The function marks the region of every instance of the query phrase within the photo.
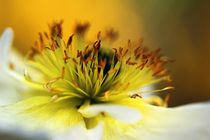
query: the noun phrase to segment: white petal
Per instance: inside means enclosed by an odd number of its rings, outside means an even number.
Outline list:
[[[0,82],[0,106],[2,106],[7,105],[16,101],[19,99],[20,99],[20,95],[18,93],[17,89],[13,88],[11,88],[11,85],[6,85],[1,83],[1,80]]]
[[[12,44],[13,38],[13,32],[11,28],[7,28],[3,33],[0,40],[0,61],[1,59],[0,64],[0,68],[6,68],[8,63],[9,55],[10,48]]]
[[[142,139],[151,140],[187,140],[209,140],[210,136],[210,103],[204,103],[202,104],[195,104],[173,108],[170,109],[151,106],[149,105],[145,105],[144,108],[145,112],[144,110],[143,118],[137,129],[131,134],[136,137],[132,139],[134,139],[138,140]]]
[[[69,132],[62,133],[64,134],[54,135],[52,138],[52,140],[102,140],[103,134],[103,124],[101,123],[99,123],[95,128],[88,130],[81,125],[76,126],[68,131]]]
[[[17,88],[16,90],[13,86],[14,81],[8,76],[6,71],[7,71],[9,55],[9,51],[12,44],[11,45],[13,38],[13,32],[11,28],[7,28],[3,33],[0,39],[0,78],[0,105],[6,105],[18,99],[19,97],[17,93]]]
[[[140,120],[141,118],[140,112],[139,111],[132,108],[130,108],[126,106],[111,104],[99,104],[97,105],[92,105],[81,110],[79,110],[82,115],[88,118],[93,117],[97,115],[102,112],[104,112],[108,114],[112,117],[120,121],[127,123],[134,123]]]
[[[10,28],[6,28],[2,35],[0,39],[0,69],[1,73],[2,71],[8,74],[8,73],[10,74],[8,67],[9,62],[12,62],[10,63],[15,64],[15,71],[19,72],[23,72],[24,66],[22,56],[15,51],[14,49],[12,50],[10,50],[11,48],[14,34],[12,29]]]

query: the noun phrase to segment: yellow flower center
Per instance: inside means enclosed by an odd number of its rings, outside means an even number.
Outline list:
[[[72,97],[80,99],[84,102],[88,100],[92,103],[96,103],[107,102],[124,98],[132,98],[141,97],[141,89],[161,81],[170,81],[167,71],[164,66],[167,61],[165,58],[159,55],[159,50],[149,51],[143,46],[142,41],[136,44],[129,41],[126,46],[117,48],[112,46],[110,42],[116,38],[117,34],[112,30],[110,30],[103,36],[99,33],[96,42],[89,42],[85,40],[85,33],[90,24],[78,24],[75,29],[75,33],[69,37],[69,41],[65,42],[62,37],[62,30],[61,26],[62,22],[58,23],[55,23],[51,26],[49,35],[47,32],[39,33],[39,42],[35,42],[35,44],[28,56],[29,59],[28,64],[40,72],[42,76],[39,78],[32,78],[26,74],[25,76],[27,80],[38,85],[48,91],[52,95],[52,99],[55,100],[61,97]]]

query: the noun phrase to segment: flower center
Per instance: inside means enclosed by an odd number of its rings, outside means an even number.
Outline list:
[[[111,44],[106,42],[106,38],[100,37],[93,43],[88,43],[85,39],[85,31],[88,26],[77,28],[75,34],[70,36],[68,41],[66,43],[62,38],[61,23],[56,23],[51,26],[50,34],[45,33],[40,33],[39,42],[35,42],[35,45],[29,55],[29,64],[43,75],[39,78],[31,79],[26,76],[30,81],[39,85],[57,98],[67,96],[67,97],[78,98],[84,102],[88,100],[92,103],[104,102],[122,99],[120,98],[140,97],[141,89],[161,81],[169,81],[170,79],[164,66],[167,60],[160,56],[158,50],[151,52],[144,48],[141,42],[137,44],[132,44],[129,40],[126,47],[121,47],[117,48],[111,47]],[[130,95],[129,92],[138,91],[135,95]]]

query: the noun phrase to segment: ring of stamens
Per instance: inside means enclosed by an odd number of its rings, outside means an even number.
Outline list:
[[[40,83],[44,89],[51,93],[53,100],[58,98],[61,96],[68,96],[81,99],[82,100],[89,100],[93,103],[105,102],[115,100],[121,98],[135,98],[137,97],[142,98],[141,91],[137,92],[132,92],[162,81],[170,82],[171,80],[165,65],[169,60],[160,55],[160,48],[154,51],[150,51],[143,46],[143,39],[137,44],[132,43],[129,39],[127,46],[117,48],[104,46],[105,37],[114,37],[114,33],[110,33],[104,37],[100,37],[100,33],[94,43],[87,44],[84,40],[85,32],[88,27],[87,25],[78,25],[75,29],[76,32],[70,36],[66,43],[62,38],[62,27],[61,29],[62,22],[56,23],[50,26],[50,34],[46,33],[39,33],[39,42],[37,41],[28,56],[30,66],[31,66],[39,70],[43,75],[43,81],[37,81],[34,83]],[[160,90],[156,90],[153,92],[167,90],[173,88],[169,86]]]

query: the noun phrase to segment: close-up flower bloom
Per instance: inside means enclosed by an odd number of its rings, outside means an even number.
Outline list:
[[[128,43],[121,47],[113,46],[113,42],[117,39],[118,33],[112,29],[97,33],[95,41],[90,41],[86,39],[86,33],[90,25],[89,23],[79,23],[75,26],[74,31],[66,41],[63,37],[62,21],[49,25],[49,32],[40,32],[38,41],[35,42],[31,50],[26,57],[19,58],[26,63],[9,62],[9,51],[12,41],[12,30],[6,30],[1,39],[0,45],[1,71],[7,73],[5,77],[14,82],[19,81],[19,87],[10,83],[5,83],[4,89],[5,94],[13,94],[12,91],[6,90],[11,88],[15,90],[20,97],[14,101],[5,105],[0,107],[0,122],[11,127],[16,126],[20,126],[24,129],[32,131],[42,130],[46,132],[50,135],[50,139],[61,140],[67,139],[96,140],[174,140],[178,139],[182,140],[186,139],[195,140],[208,140],[210,136],[210,103],[205,103],[195,104],[171,108],[167,108],[168,94],[163,100],[156,94],[163,91],[168,92],[173,88],[170,75],[165,65],[170,61],[169,58],[162,56],[159,49],[151,51],[144,46],[142,39],[136,42],[128,40]]]

